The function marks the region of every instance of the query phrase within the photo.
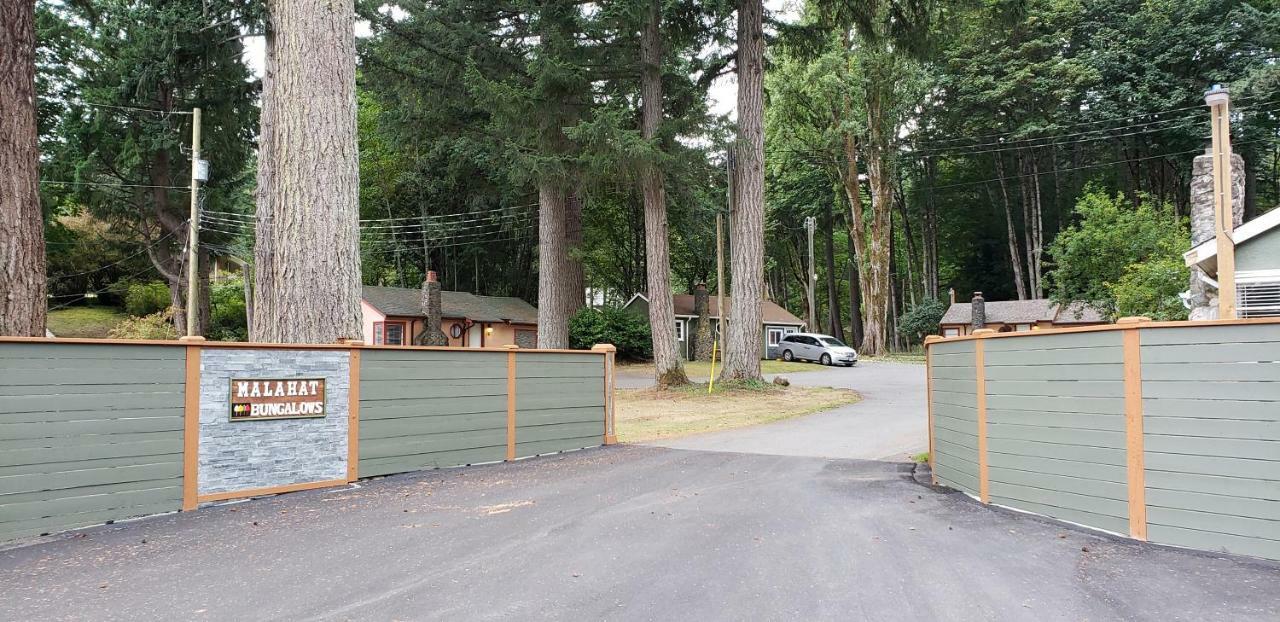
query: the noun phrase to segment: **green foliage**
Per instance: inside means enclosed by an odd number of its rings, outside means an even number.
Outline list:
[[[247,341],[248,331],[244,296],[243,281],[236,279],[213,286],[211,293],[210,325],[206,332],[206,337],[212,340],[223,341]]]
[[[1167,316],[1174,311],[1168,297],[1185,289],[1189,277],[1187,271],[1174,268],[1188,243],[1189,231],[1187,220],[1176,216],[1171,205],[1145,200],[1135,207],[1120,194],[1112,196],[1097,190],[1089,190],[1078,202],[1076,208],[1077,222],[1061,232],[1048,249],[1053,268],[1049,274],[1052,298],[1059,303],[1083,302],[1109,314]],[[1121,299],[1126,303],[1123,309],[1118,306]]]
[[[1118,282],[1107,284],[1115,299],[1119,316],[1147,316],[1154,320],[1187,320],[1189,312],[1178,295],[1187,289],[1191,271],[1177,255],[1153,258],[1145,262],[1131,265]]]
[[[166,340],[177,339],[177,334],[172,323],[172,310],[166,310],[156,313],[140,317],[129,317],[120,323],[110,331],[109,336],[115,339],[145,339]]]
[[[125,311],[130,315],[139,317],[151,315],[165,310],[171,305],[170,290],[165,283],[156,281],[141,283],[131,283],[127,285],[124,303]]]
[[[617,349],[619,358],[630,360],[646,360],[652,356],[652,338],[648,320],[636,314],[620,308],[582,308],[569,320],[570,347],[577,349],[588,349],[594,345],[605,343],[614,345]]]
[[[946,305],[940,300],[933,298],[928,298],[908,309],[899,320],[899,331],[917,343],[922,342],[925,336],[938,334],[940,322],[947,309]]]

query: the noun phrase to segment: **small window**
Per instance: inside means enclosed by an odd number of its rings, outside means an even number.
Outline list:
[[[384,330],[385,322],[374,322],[373,345],[380,345],[384,343]]]
[[[1015,325],[1015,332],[1027,332],[1032,330],[1032,325],[1028,323],[1020,323]]]
[[[386,345],[404,345],[405,324],[402,322],[386,322],[384,329],[384,340]]]
[[[677,341],[681,341],[681,342],[685,340],[685,322],[682,320],[676,320],[675,325],[675,329]]]
[[[959,328],[945,328],[943,336],[946,337],[954,337],[959,336]]]
[[[774,346],[785,340],[784,337],[784,330],[781,328],[776,328],[770,327],[767,332],[767,339],[768,345]]]

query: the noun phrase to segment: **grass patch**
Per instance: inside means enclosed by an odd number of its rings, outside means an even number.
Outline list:
[[[930,456],[929,452],[924,452],[915,455],[911,457],[911,461],[918,463],[928,463]]]
[[[761,370],[763,374],[790,373],[821,370],[826,368],[820,365],[812,363],[790,362],[779,360],[761,360]],[[703,379],[711,377],[711,367],[709,361],[684,361],[685,373],[691,378],[699,378]],[[653,363],[629,363],[619,365],[620,371],[624,371],[652,375],[654,371]],[[716,368],[717,375],[722,367],[721,361],[717,360]]]
[[[129,316],[114,307],[85,306],[81,307],[70,307],[48,312],[47,328],[59,337],[74,338],[107,338],[110,331]]]
[[[766,423],[818,412],[859,401],[860,396],[852,390],[815,387],[783,387],[761,382],[736,382],[725,384],[717,384],[713,393],[707,394],[707,384],[695,384],[659,391],[652,389],[618,390],[616,400],[616,424],[619,440],[623,442],[641,442]]]

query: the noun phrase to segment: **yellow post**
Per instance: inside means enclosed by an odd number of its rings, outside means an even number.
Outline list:
[[[1205,93],[1205,103],[1211,107],[1211,117],[1215,214],[1215,239],[1216,243],[1219,292],[1219,319],[1236,319],[1236,297],[1234,243],[1232,236],[1234,225],[1234,215],[1232,191],[1232,161],[1229,119],[1229,93],[1225,88],[1216,85]]]
[[[715,367],[718,342],[718,338],[713,340],[713,346],[711,364],[711,375],[708,386],[708,394],[710,395],[713,390],[715,378]]]

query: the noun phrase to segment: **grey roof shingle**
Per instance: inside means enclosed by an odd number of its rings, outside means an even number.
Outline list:
[[[1102,314],[1092,307],[1082,303],[1073,303],[1067,306],[1066,310],[1061,310],[1057,304],[1047,299],[1034,299],[1013,301],[985,301],[986,320],[991,323],[1031,323],[1043,321],[1059,324],[1094,324],[1106,321]],[[942,318],[941,324],[970,324],[972,320],[972,306],[970,302],[958,302],[950,306]]]
[[[537,309],[522,299],[514,297],[478,296],[467,292],[441,291],[442,318],[464,318],[480,322],[507,322],[537,324]],[[363,286],[362,298],[369,304],[384,314],[391,316],[425,317],[426,313],[421,304],[421,289],[371,286]]]

